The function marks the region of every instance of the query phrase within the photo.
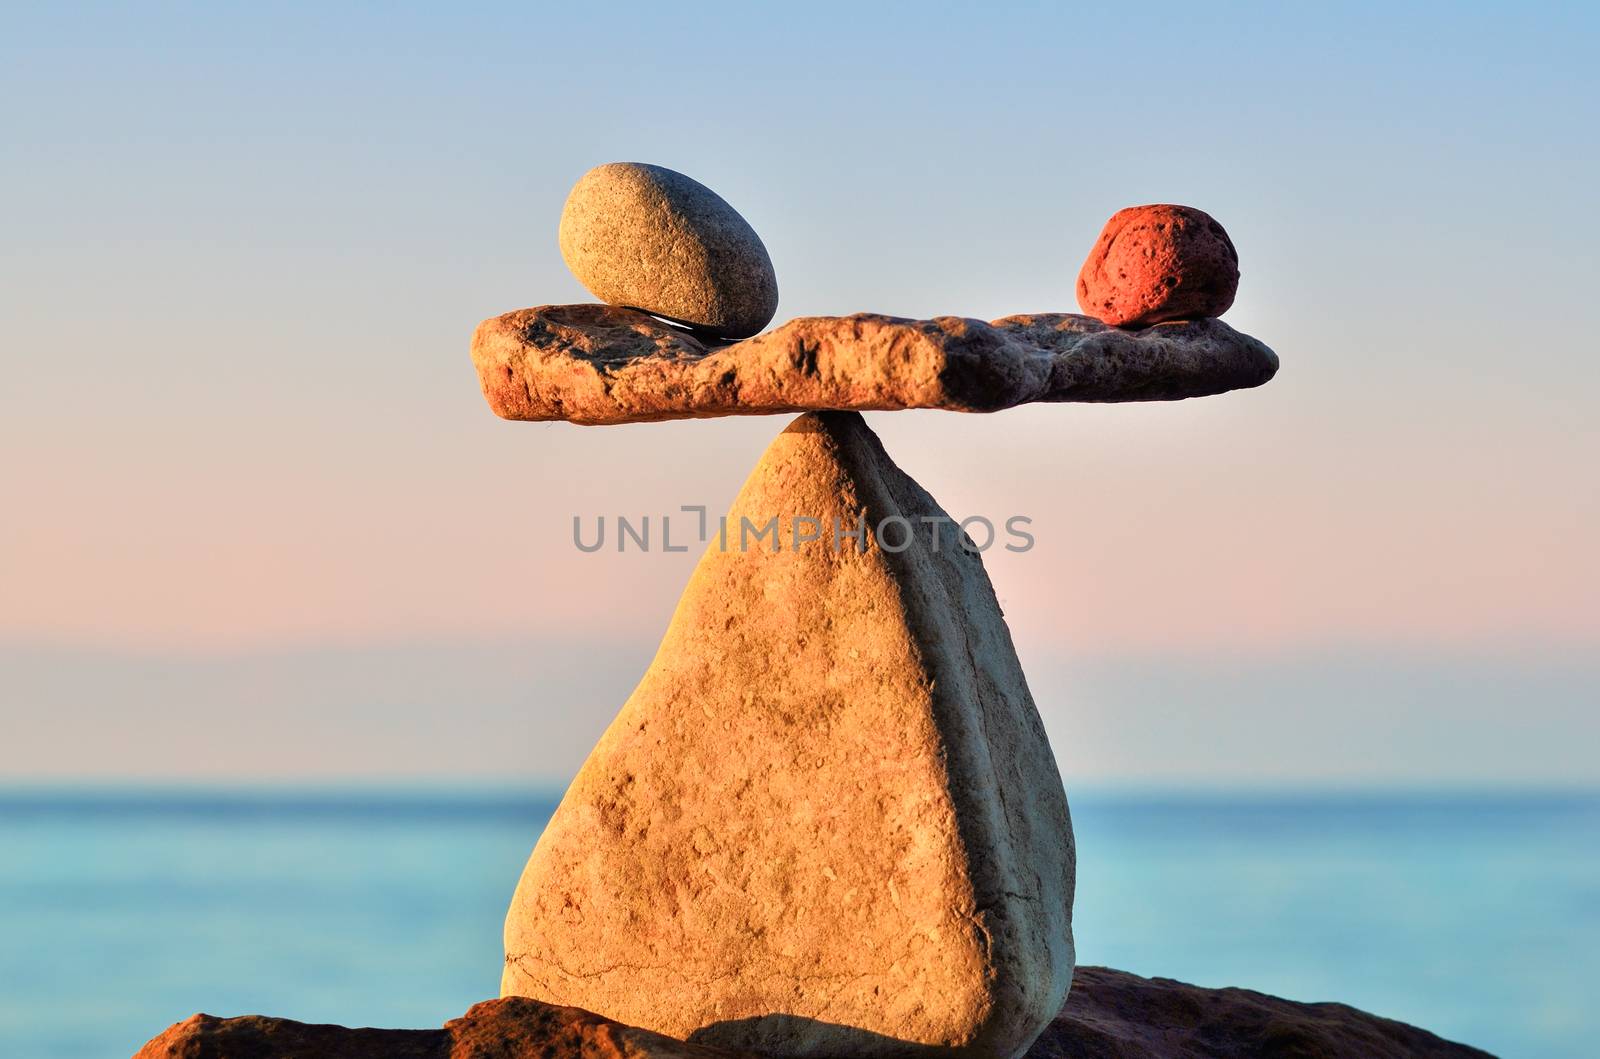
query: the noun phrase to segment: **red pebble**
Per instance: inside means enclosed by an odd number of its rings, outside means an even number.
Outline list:
[[[1117,327],[1140,327],[1163,321],[1215,317],[1226,311],[1234,301],[1239,277],[1238,258],[1232,242],[1220,224],[1202,210],[1180,205],[1156,204],[1121,209],[1109,219],[1080,271],[1077,283],[1077,301],[1084,312]]]

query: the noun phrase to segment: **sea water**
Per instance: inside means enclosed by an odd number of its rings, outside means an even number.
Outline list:
[[[353,1025],[434,1027],[499,989],[501,922],[520,868],[554,805],[552,795],[519,791],[0,790],[0,1055],[22,1059],[125,1057],[166,1025],[198,1010],[220,1015],[259,1013]],[[1600,794],[1252,795],[1075,792],[1072,805],[1079,853],[1076,929],[1080,961],[1214,986],[1239,985],[1300,1000],[1338,1000],[1509,1056],[1593,1057],[1600,1032]]]

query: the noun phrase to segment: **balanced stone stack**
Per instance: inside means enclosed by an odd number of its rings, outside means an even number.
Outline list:
[[[561,253],[601,305],[540,306],[483,322],[472,352],[489,405],[504,418],[598,424],[775,412],[805,412],[772,442],[728,513],[728,526],[781,526],[777,539],[742,548],[713,541],[693,575],[652,664],[575,779],[528,861],[506,920],[503,993],[586,1009],[683,1040],[780,1056],[1021,1056],[1060,1010],[1072,978],[1075,857],[1067,800],[1043,728],[979,554],[930,495],[896,466],[858,413],[909,408],[993,411],[1029,402],[1171,400],[1263,384],[1278,368],[1272,351],[1213,318],[1231,303],[1238,273],[1231,241],[1207,215],[1184,207],[1144,207],[1116,215],[1082,269],[1078,300],[1094,316],[1036,314],[986,322],[956,317],[910,320],[870,314],[797,319],[760,336],[778,305],[775,275],[762,240],[729,204],[693,179],[656,166],[616,163],[589,172],[572,191],[560,222]],[[789,536],[801,520],[830,532]]]
[[[472,353],[489,406],[504,418],[597,424],[801,411],[768,448],[728,513],[739,540],[713,539],[688,585],[654,661],[573,782],[530,857],[506,917],[502,996],[435,1030],[378,1030],[196,1015],[149,1042],[137,1059],[259,1059],[338,1055],[422,1059],[694,1059],[1084,1056],[1161,1059],[1195,1055],[1478,1056],[1485,1054],[1339,1005],[1306,1005],[1075,966],[1071,924],[1076,851],[1057,767],[978,551],[927,492],[895,465],[858,413],[916,407],[987,413],[1028,402],[1172,400],[1264,384],[1279,363],[1269,348],[1214,318],[1231,305],[1239,277],[1235,248],[1215,220],[1187,206],[1140,206],[1114,215],[1079,273],[1077,298],[1089,316],[1045,313],[984,322],[954,316],[914,321],[873,314],[795,319],[762,335],[778,304],[774,269],[759,236],[724,200],[691,179],[660,167],[624,163],[594,169],[574,188],[560,222],[561,253],[602,304],[538,306],[483,322]]]
[[[569,197],[559,225],[562,253],[575,274],[605,304],[545,305],[485,320],[475,333],[471,350],[486,399],[495,413],[507,419],[599,424],[792,412],[933,408],[984,413],[1031,402],[1172,400],[1261,385],[1278,370],[1272,350],[1214,318],[1231,304],[1239,273],[1231,242],[1211,218],[1187,207],[1151,206],[1121,211],[1111,220],[1079,276],[1079,301],[1092,316],[1052,313],[1013,316],[990,322],[950,316],[915,321],[874,314],[799,318],[758,336],[777,308],[777,286],[768,252],[752,228],[718,195],[687,177],[656,166],[622,163],[600,166],[582,178]]]

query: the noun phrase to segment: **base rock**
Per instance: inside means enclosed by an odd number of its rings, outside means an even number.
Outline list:
[[[571,785],[531,855],[506,919],[503,993],[589,1009],[678,1038],[781,1056],[1015,1059],[1059,1011],[1071,979],[1074,852],[1067,802],[1055,762],[980,556],[931,497],[892,462],[855,412],[802,415],[772,443],[729,511],[726,551],[716,533],[683,594],[654,661]]]
[[[133,1059],[569,1059],[754,1059],[744,1053],[698,1046],[618,1023],[580,1009],[551,1005],[525,998],[505,998],[475,1004],[464,1016],[446,1023],[443,1029],[420,1030],[354,1029],[259,1016],[222,1019],[201,1013],[175,1025],[145,1045]]]
[[[1166,979],[1150,979],[1099,967],[1078,967],[1068,1003],[1028,1052],[1028,1059],[1412,1059],[1482,1059],[1490,1053],[1444,1040],[1424,1030],[1334,1003],[1303,1004],[1237,988],[1206,989]],[[508,998],[477,1004],[463,1017],[434,1030],[351,1029],[257,1016],[223,1019],[201,1014],[175,1025],[143,1047],[133,1059],[576,1059],[750,1059],[750,1054],[688,1043],[619,1024],[580,1009],[559,1007],[524,998]]]
[[[1300,1003],[1240,988],[1204,988],[1165,978],[1147,978],[1102,967],[1078,967],[1064,1009],[1028,1053],[1027,1059],[1308,1059],[1493,1059],[1487,1052],[1443,1039],[1425,1030],[1336,1003]]]

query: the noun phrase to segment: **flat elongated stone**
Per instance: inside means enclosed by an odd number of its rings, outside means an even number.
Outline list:
[[[473,337],[472,354],[486,398],[496,415],[512,420],[563,420],[590,425],[827,410],[939,409],[987,413],[1030,402],[1175,400],[1261,385],[1275,374],[1279,359],[1267,346],[1213,318],[1162,324],[1137,331],[1118,330],[1088,317],[1064,313],[1014,316],[989,323],[958,317],[912,320],[876,315],[798,318],[766,334],[719,348],[642,312],[605,305],[581,304],[528,308],[483,321]]]
[[[671,1036],[778,1056],[1019,1056],[1057,1013],[1070,981],[1074,959],[1070,921],[1075,862],[1068,807],[1054,760],[981,559],[966,548],[936,501],[894,465],[858,414],[803,415],[773,442],[731,508],[727,550],[715,538],[692,577],[652,664],[573,782],[526,865],[506,920],[503,993],[578,1006]],[[863,552],[850,534],[864,516],[869,529],[894,518]]]

